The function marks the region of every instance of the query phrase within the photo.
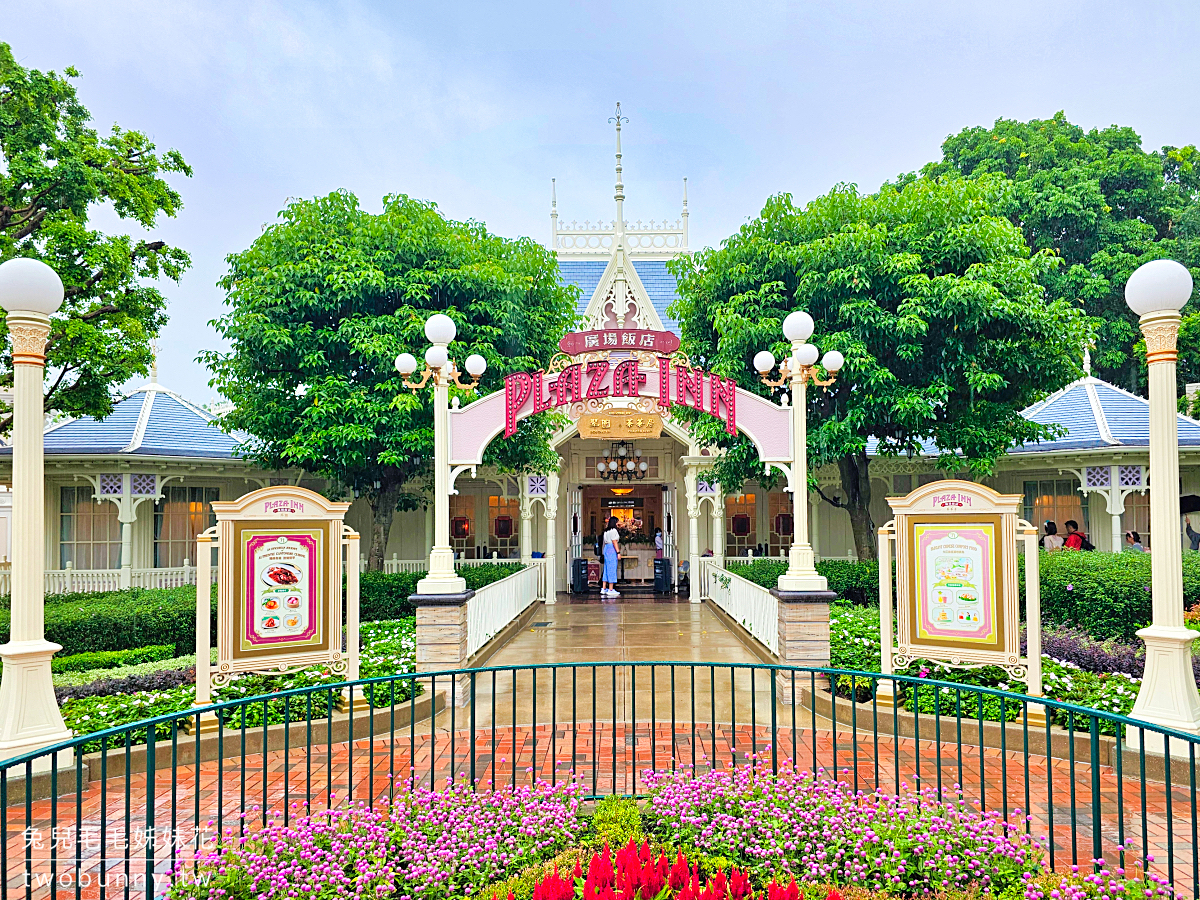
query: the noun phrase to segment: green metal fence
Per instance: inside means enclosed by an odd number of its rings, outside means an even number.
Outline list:
[[[645,770],[750,765],[830,771],[860,790],[934,789],[947,801],[958,797],[1023,820],[1023,828],[1046,839],[1051,867],[1139,864],[1168,878],[1178,891],[1200,898],[1197,820],[1197,737],[1093,710],[969,685],[838,670],[680,662],[622,662],[494,668],[414,674],[293,690],[160,717],[88,735],[0,764],[0,898],[154,896],[166,892],[176,868],[198,850],[265,824],[269,817],[392,797],[409,780],[431,786],[462,778],[486,790],[533,779],[582,778],[593,797],[642,794]],[[884,705],[877,688],[890,681],[900,704]],[[199,724],[204,713],[218,716],[223,726],[207,732]]]

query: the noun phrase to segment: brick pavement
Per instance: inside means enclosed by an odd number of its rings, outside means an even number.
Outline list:
[[[974,747],[859,732],[857,741],[846,728],[837,733],[781,723],[774,747],[769,726],[630,724],[587,721],[576,726],[497,727],[398,733],[353,742],[252,755],[243,762],[227,759],[157,771],[149,781],[144,773],[86,784],[79,804],[72,792],[53,800],[26,801],[10,787],[3,812],[3,895],[0,899],[51,896],[47,879],[58,879],[57,898],[144,897],[146,872],[158,874],[157,894],[164,891],[175,853],[193,846],[197,829],[210,841],[218,829],[256,828],[266,809],[293,812],[293,805],[311,803],[312,809],[387,796],[397,781],[413,775],[420,784],[442,784],[450,776],[504,784],[539,777],[556,782],[571,777],[572,767],[593,795],[639,792],[642,770],[694,765],[700,771],[758,760],[756,764],[831,769],[856,788],[895,791],[900,785],[939,789],[949,799],[959,783],[967,799],[1007,814],[1027,809],[1033,833],[1053,837],[1054,866],[1087,865],[1092,858],[1095,821],[1092,784],[1099,783],[1099,841],[1105,858],[1119,863],[1118,842],[1125,840],[1157,857],[1156,870],[1171,876],[1179,889],[1192,892],[1196,867],[1195,798],[1187,786],[1163,787],[1089,764]],[[1173,871],[1166,867],[1168,841],[1175,849]]]

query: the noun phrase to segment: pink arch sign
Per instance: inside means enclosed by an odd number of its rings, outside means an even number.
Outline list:
[[[449,411],[450,466],[481,465],[487,443],[503,433],[510,433],[521,419],[551,407],[591,399],[613,399],[647,397],[672,406],[685,405],[703,410],[725,422],[730,431],[741,431],[753,442],[762,463],[788,463],[792,460],[790,410],[735,386],[731,381],[669,364],[643,369],[630,360],[609,368],[579,364],[568,367],[555,381],[547,383],[543,373],[510,375],[505,388],[459,409]]]

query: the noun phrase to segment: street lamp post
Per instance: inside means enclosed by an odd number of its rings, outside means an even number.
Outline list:
[[[1200,634],[1184,627],[1181,555],[1176,370],[1176,340],[1181,318],[1179,311],[1191,296],[1193,285],[1188,269],[1173,260],[1154,260],[1139,267],[1128,280],[1125,291],[1127,305],[1140,316],[1139,325],[1144,336],[1149,376],[1149,427],[1152,596],[1152,624],[1136,632],[1146,644],[1145,671],[1131,717],[1176,729],[1200,734],[1200,699],[1192,667],[1191,644]]]
[[[62,647],[44,638],[44,474],[43,443],[44,417],[43,380],[46,342],[50,331],[50,315],[60,307],[65,291],[57,274],[42,261],[18,257],[0,265],[0,304],[7,312],[7,325],[11,336],[14,375],[12,440],[13,490],[13,550],[11,588],[11,628],[9,642],[0,647],[4,665],[0,689],[0,760],[22,755],[70,738],[54,694],[50,659]],[[46,758],[38,768],[50,768],[51,760]]]
[[[820,365],[829,375],[825,378],[819,377],[817,366],[819,351],[816,346],[807,342],[814,329],[813,319],[806,311],[794,311],[783,320],[784,337],[791,342],[792,357],[780,363],[780,377],[776,381],[767,377],[777,364],[773,355],[765,349],[754,356],[754,365],[765,385],[776,387],[790,383],[793,457],[791,476],[793,509],[793,541],[789,551],[788,571],[778,579],[779,591],[796,592],[827,591],[827,580],[815,569],[815,557],[809,538],[807,473],[806,392],[808,383],[825,388],[834,382],[844,362],[843,354],[835,350],[826,351]]]
[[[409,380],[417,370],[417,360],[410,353],[400,353],[395,362],[397,371],[403,376],[403,383],[415,393],[432,379],[434,391],[434,530],[434,539],[430,554],[428,575],[417,583],[417,593],[424,595],[459,595],[466,590],[466,581],[456,574],[450,538],[449,494],[450,488],[449,453],[448,391],[451,381],[464,389],[473,390],[486,369],[486,361],[481,355],[472,354],[463,362],[473,381],[463,384],[455,364],[449,357],[447,348],[456,335],[456,327],[451,317],[437,312],[425,322],[425,335],[432,345],[425,352],[425,367],[418,382]]]

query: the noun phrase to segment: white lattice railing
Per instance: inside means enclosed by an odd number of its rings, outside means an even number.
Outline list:
[[[701,581],[705,597],[717,605],[773,654],[778,654],[778,602],[768,589],[727,570],[714,560],[700,559]]]
[[[390,574],[406,572],[425,572],[428,568],[428,558],[414,559],[400,559],[395,555],[389,559],[384,559],[384,572]],[[495,557],[497,558],[465,559],[455,559],[455,567],[491,564],[493,563],[506,564],[520,563],[517,559]],[[360,571],[365,571],[367,567],[366,558],[360,557]]]
[[[467,604],[467,658],[472,657],[536,600],[544,596],[545,572],[545,560],[534,560],[529,566],[505,578],[478,589]]]
[[[47,595],[80,592],[96,592],[115,591],[124,587],[123,580],[125,574],[122,569],[75,569],[69,567],[59,570],[49,570],[44,573],[44,590]],[[186,565],[181,567],[138,569],[128,569],[129,586],[147,589],[176,587],[195,584],[196,578],[196,566]],[[0,569],[0,595],[11,594],[11,568]],[[216,567],[212,567],[212,582],[216,583]]]

